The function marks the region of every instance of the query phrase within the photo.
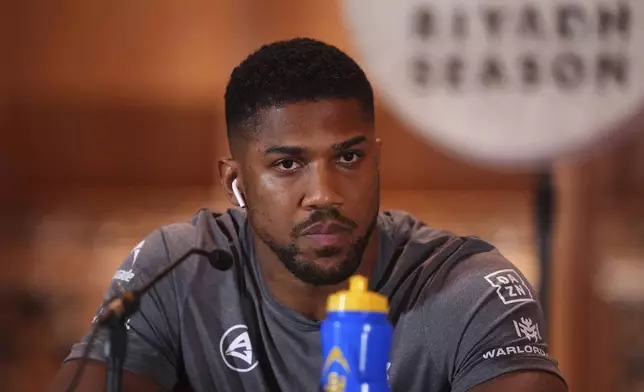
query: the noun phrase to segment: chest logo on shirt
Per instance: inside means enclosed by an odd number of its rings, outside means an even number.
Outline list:
[[[227,367],[238,372],[248,372],[254,369],[259,364],[253,352],[247,325],[239,324],[231,327],[223,334],[220,343],[220,351],[223,360]]]
[[[534,301],[532,294],[529,287],[525,283],[519,274],[514,269],[504,269],[492,273],[485,276],[485,278],[491,286],[495,287],[498,295],[502,302],[507,305],[510,304]]]

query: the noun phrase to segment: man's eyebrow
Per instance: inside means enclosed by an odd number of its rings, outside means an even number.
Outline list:
[[[308,150],[306,147],[298,146],[289,146],[275,145],[267,148],[264,152],[264,156],[271,155],[281,155],[302,156],[306,154]],[[335,151],[343,151],[368,140],[365,136],[357,136],[347,140],[333,145],[332,148]]]
[[[278,146],[272,146],[268,148],[264,151],[264,156],[271,155],[288,155],[301,156],[305,154],[307,150],[305,147],[297,146],[282,146],[276,145]]]
[[[367,138],[364,136],[356,136],[346,141],[336,144],[333,146],[333,150],[338,151],[343,151],[363,142],[367,141]]]

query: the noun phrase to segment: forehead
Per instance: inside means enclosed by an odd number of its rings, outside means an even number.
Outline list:
[[[356,100],[327,100],[312,102],[304,102],[289,104],[279,107],[272,107],[261,110],[256,121],[253,140],[258,148],[274,145],[289,145],[293,144],[311,146],[337,143],[342,140],[361,135],[369,139],[373,139],[373,122],[365,116],[364,110]]]

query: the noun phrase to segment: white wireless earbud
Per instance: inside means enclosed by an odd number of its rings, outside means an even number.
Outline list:
[[[237,179],[233,179],[232,186],[233,192],[238,203],[240,207],[245,208],[246,204],[244,199],[238,187],[237,183]]]

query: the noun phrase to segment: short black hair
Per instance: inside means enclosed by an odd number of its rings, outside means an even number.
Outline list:
[[[372,87],[361,67],[345,53],[336,47],[311,38],[295,38],[265,45],[250,55],[233,70],[225,92],[225,110],[228,138],[230,143],[241,132],[248,132],[247,127],[243,125],[254,119],[260,109],[301,102],[308,102],[329,99],[355,99],[361,105],[368,120],[374,121],[374,101]]]

